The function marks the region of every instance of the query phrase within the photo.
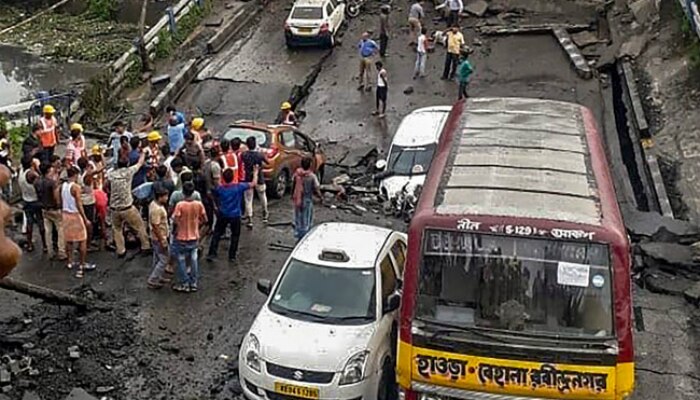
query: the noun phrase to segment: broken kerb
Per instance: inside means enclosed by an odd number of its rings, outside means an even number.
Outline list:
[[[554,28],[552,31],[572,63],[575,70],[580,77],[586,79],[592,79],[593,73],[587,61],[576,44],[573,41],[567,30],[563,28]]]

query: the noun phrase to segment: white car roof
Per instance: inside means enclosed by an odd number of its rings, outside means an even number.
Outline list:
[[[313,7],[322,7],[327,0],[296,0],[293,5],[295,7],[301,6],[302,7],[310,6]]]
[[[296,247],[291,257],[308,263],[345,268],[373,268],[379,252],[389,236],[393,231],[386,228],[362,224],[338,222],[322,223],[312,229]],[[350,259],[346,262],[337,262],[322,260],[319,257],[324,250],[342,250]]]
[[[452,107],[450,106],[434,106],[422,108],[415,110],[406,116],[402,121],[393,138],[392,145],[405,146],[415,146],[424,145],[437,142],[446,119]]]

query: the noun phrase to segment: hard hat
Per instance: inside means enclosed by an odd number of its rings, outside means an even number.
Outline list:
[[[43,107],[43,113],[46,114],[53,114],[55,113],[55,109],[52,105],[48,104]]]
[[[202,118],[194,118],[192,121],[191,125],[193,129],[201,129],[204,125],[204,119]]]
[[[95,144],[91,149],[91,154],[94,155],[102,155],[103,153],[103,151],[99,144]]]
[[[70,130],[71,132],[75,131],[79,131],[81,134],[84,130],[82,125],[78,123],[74,123],[70,126]]]
[[[149,141],[157,141],[162,139],[162,137],[158,131],[152,131],[148,134],[147,139]]]
[[[292,108],[291,104],[289,102],[285,101],[286,102],[283,102],[281,106],[281,110],[288,110]]]

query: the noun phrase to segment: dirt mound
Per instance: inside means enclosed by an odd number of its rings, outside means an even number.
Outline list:
[[[11,380],[10,384],[12,388],[7,394],[13,399],[21,399],[25,390],[34,390],[44,399],[62,399],[75,387],[83,388],[90,393],[101,396],[105,394],[114,399],[126,399],[128,391],[134,388],[132,382],[137,382],[139,392],[159,393],[158,383],[153,372],[148,368],[145,353],[155,349],[152,345],[144,341],[137,330],[134,312],[127,308],[117,307],[107,312],[79,312],[74,308],[39,304],[29,309],[22,317],[16,317],[0,322],[0,373],[4,370],[10,373]],[[88,296],[103,297],[88,290]],[[8,386],[6,381],[1,386]]]

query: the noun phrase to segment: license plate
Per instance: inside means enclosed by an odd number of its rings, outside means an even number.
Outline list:
[[[305,399],[314,399],[314,400],[319,398],[319,390],[315,388],[306,387],[293,385],[284,383],[276,382],[275,385],[275,392],[282,394],[287,395],[293,396]]]
[[[312,32],[312,28],[298,28],[298,32],[301,33],[310,33]]]

